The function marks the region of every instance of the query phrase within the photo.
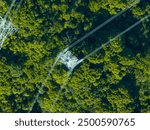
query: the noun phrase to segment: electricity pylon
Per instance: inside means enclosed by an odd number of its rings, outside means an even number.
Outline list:
[[[0,50],[2,48],[3,44],[7,37],[16,32],[17,32],[18,29],[9,21],[8,21],[0,16]]]

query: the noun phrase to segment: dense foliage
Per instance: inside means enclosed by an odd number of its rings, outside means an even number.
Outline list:
[[[19,30],[18,32],[8,37],[0,51],[0,112],[28,112],[48,73],[58,53],[74,41],[81,37],[94,28],[122,10],[135,1],[136,0],[24,0],[22,5],[18,12],[16,17],[11,21]],[[150,112],[150,30],[150,20],[145,20],[139,25],[124,35],[112,42],[101,50],[90,57],[75,68],[67,84],[61,88],[67,73],[67,69],[59,63],[57,65],[45,84],[43,89],[40,93],[39,99],[33,107],[32,112]],[[72,52],[80,59],[119,33],[150,13],[150,1],[142,0],[137,6],[133,7],[122,15],[117,18],[82,42],[72,49]],[[0,0],[0,16],[4,16],[10,5],[13,0]],[[8,20],[12,19],[10,14]]]

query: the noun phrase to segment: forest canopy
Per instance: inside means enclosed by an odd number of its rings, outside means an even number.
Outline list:
[[[128,7],[137,0],[24,0],[18,10],[17,14],[13,18],[13,14],[19,3],[19,0],[17,0],[16,4],[8,16],[7,20],[11,21],[19,31],[7,37],[0,51],[0,112],[70,112],[90,112],[99,113],[107,112],[111,113],[115,112],[119,113],[123,112],[130,113],[145,112],[150,112],[150,20],[148,19],[143,21],[134,28],[118,38],[110,42],[108,46],[103,46],[101,50],[89,57],[77,66],[76,66],[68,80],[67,77],[68,68],[59,62],[54,69],[52,74],[48,74],[58,54],[64,49],[99,25]],[[79,59],[84,57],[97,48],[101,46],[114,37],[144,17],[150,14],[150,0],[141,0],[141,1],[97,31],[71,49],[71,52]],[[4,17],[13,0],[0,0],[0,16]],[[34,103],[35,100],[39,94],[38,100]]]

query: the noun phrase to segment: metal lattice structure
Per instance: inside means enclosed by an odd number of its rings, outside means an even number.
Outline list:
[[[3,44],[7,37],[14,33],[18,30],[10,21],[8,21],[0,16],[0,49],[1,49]]]
[[[73,69],[78,63],[79,59],[75,56],[69,51],[63,51],[65,52],[61,52],[59,56],[60,57],[59,61],[65,65],[69,70]]]

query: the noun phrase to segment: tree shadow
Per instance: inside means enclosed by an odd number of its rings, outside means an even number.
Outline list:
[[[132,107],[134,107],[134,111],[132,112],[136,113],[140,113],[141,111],[141,106],[139,98],[140,94],[139,96],[139,88],[137,87],[135,78],[134,74],[129,74],[127,75],[122,79],[118,85],[118,86],[122,86],[122,85],[126,87],[127,88],[129,93],[131,97],[132,99],[133,97],[134,102],[135,103],[131,105],[135,105]]]
[[[22,66],[27,60],[27,56],[25,54],[18,52],[14,54],[15,53],[7,48],[5,49],[1,49],[0,54],[0,59],[1,61],[4,57],[6,59],[5,63],[9,65],[13,64],[14,65]]]

